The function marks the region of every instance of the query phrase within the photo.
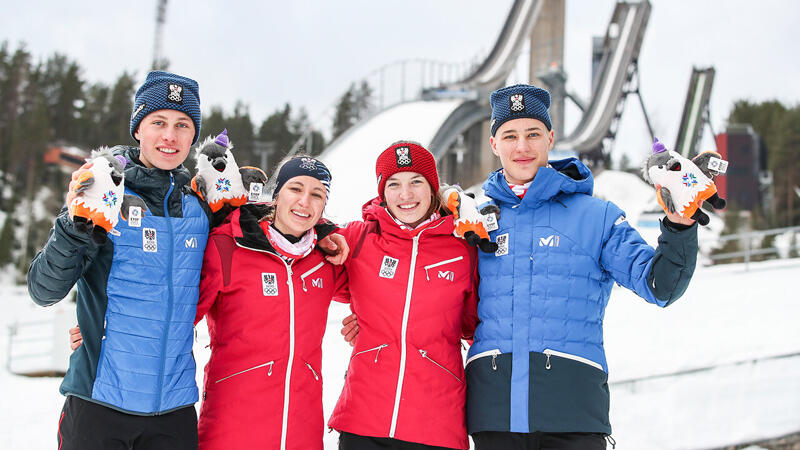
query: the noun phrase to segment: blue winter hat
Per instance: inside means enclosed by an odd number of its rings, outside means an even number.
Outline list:
[[[551,121],[548,110],[551,102],[550,93],[546,90],[532,85],[519,84],[498,89],[490,94],[490,102],[492,110],[491,135],[494,136],[498,128],[507,121],[522,118],[531,118],[539,120],[544,123],[548,130],[552,129]]]
[[[130,123],[130,134],[136,140],[134,133],[143,118],[154,111],[165,109],[170,109],[183,112],[189,116],[195,125],[195,134],[192,144],[197,142],[201,127],[201,116],[198,84],[195,80],[178,75],[163,71],[150,71],[144,83],[136,93]]]
[[[276,185],[273,191],[273,198],[277,196],[284,184],[291,179],[298,176],[309,176],[318,179],[326,189],[326,193],[330,193],[330,184],[332,177],[328,168],[320,161],[314,158],[307,156],[296,156],[284,162],[278,170],[276,181]]]

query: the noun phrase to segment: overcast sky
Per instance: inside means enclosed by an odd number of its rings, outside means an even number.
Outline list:
[[[312,120],[329,122],[325,112],[350,83],[391,62],[408,58],[422,58],[455,63],[474,61],[491,49],[510,7],[511,0],[476,1],[470,0],[248,1],[213,2],[207,1],[169,0],[162,46],[172,71],[195,78],[199,82],[204,112],[218,104],[230,112],[237,99],[247,104],[255,124],[287,102],[306,107]],[[769,0],[754,2],[743,1],[655,0],[640,57],[641,89],[656,132],[671,146],[674,141],[692,66],[714,66],[717,72],[712,93],[711,111],[714,129],[719,133],[734,101],[741,98],[757,101],[776,98],[792,106],[800,101],[800,67],[796,27],[800,20],[800,2]],[[0,0],[4,16],[0,41],[8,41],[13,50],[20,41],[38,58],[60,51],[80,63],[85,81],[111,83],[124,71],[135,73],[137,80],[143,80],[153,56],[156,1],[116,2],[83,1],[63,2],[32,0],[25,2]],[[565,60],[569,88],[586,98],[589,94],[591,36],[604,34],[614,6],[614,0],[567,0]],[[649,145],[638,102],[629,98],[619,133],[620,146],[629,152]],[[567,131],[577,123],[576,114],[568,114]],[[706,132],[705,146],[711,143]]]

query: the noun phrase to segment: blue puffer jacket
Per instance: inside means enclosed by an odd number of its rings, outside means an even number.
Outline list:
[[[193,325],[196,310],[201,266],[209,229],[209,212],[184,187],[190,179],[189,171],[181,166],[169,172],[139,165],[139,148],[117,147],[112,151],[126,156],[129,162],[125,169],[126,194],[138,195],[147,205],[139,227],[131,227],[127,221],[121,220],[102,245],[95,244],[88,235],[76,232],[65,210],[58,216],[48,241],[32,262],[28,275],[29,292],[36,303],[47,306],[61,300],[77,281],[77,314],[84,344],[71,355],[69,368],[60,389],[63,394],[76,396],[128,413],[143,415],[160,414],[193,404],[199,399],[195,379],[195,364],[192,353]]]
[[[468,388],[468,428],[470,433],[481,431],[543,432],[594,432],[610,434],[607,366],[603,345],[603,321],[605,308],[614,282],[634,291],[647,301],[663,307],[678,298],[687,287],[695,266],[697,249],[696,224],[685,230],[672,229],[664,223],[658,250],[651,248],[626,221],[623,211],[612,203],[591,196],[594,183],[590,172],[579,160],[552,161],[550,167],[540,168],[523,200],[512,192],[500,171],[493,172],[483,186],[486,193],[500,209],[499,229],[489,234],[501,247],[496,254],[480,253],[479,323],[469,352],[466,373]]]

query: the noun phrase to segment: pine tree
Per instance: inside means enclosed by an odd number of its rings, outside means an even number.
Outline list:
[[[350,87],[340,99],[337,105],[333,125],[333,129],[332,138],[335,139],[337,138],[346,131],[354,124],[355,120],[356,109],[354,96],[355,86],[351,85]]]
[[[133,100],[135,83],[132,75],[124,71],[119,77],[111,90],[108,106],[105,114],[100,125],[102,127],[103,139],[103,145],[111,146],[120,144],[131,145],[135,143],[130,135],[130,121],[133,105]]]
[[[0,232],[0,266],[4,266],[11,262],[11,255],[13,247],[14,238],[13,233],[13,217],[8,213],[5,218],[3,226]]]

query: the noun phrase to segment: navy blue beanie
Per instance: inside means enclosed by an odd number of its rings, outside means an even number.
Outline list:
[[[197,142],[201,127],[201,116],[198,84],[195,80],[167,72],[161,71],[150,71],[144,83],[136,93],[130,123],[130,135],[138,142],[134,134],[142,119],[149,114],[157,110],[170,109],[183,112],[189,116],[195,125],[195,134],[192,144]]]
[[[539,120],[544,123],[548,130],[552,129],[551,122],[548,110],[551,100],[549,92],[541,88],[532,85],[519,84],[498,89],[490,94],[490,102],[492,110],[491,135],[494,136],[498,128],[507,121],[522,118],[530,118]]]
[[[309,176],[318,179],[324,186],[328,195],[329,193],[332,176],[328,168],[320,161],[314,158],[306,156],[297,156],[286,161],[279,169],[276,179],[276,185],[273,192],[273,199],[275,198],[285,183],[291,179],[298,176]]]

